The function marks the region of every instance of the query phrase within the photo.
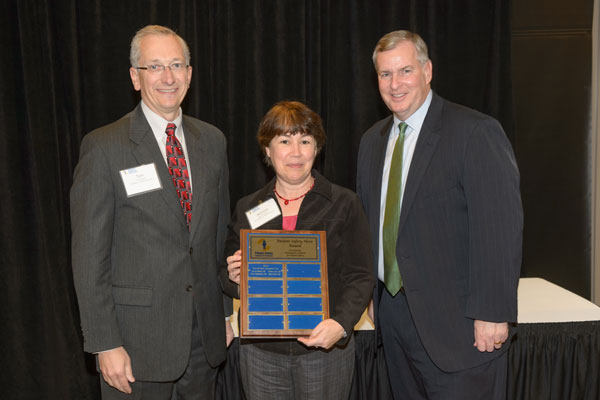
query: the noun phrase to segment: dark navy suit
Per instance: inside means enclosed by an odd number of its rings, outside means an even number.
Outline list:
[[[517,288],[521,262],[523,217],[519,188],[519,174],[511,146],[498,122],[489,116],[445,100],[434,93],[417,141],[404,190],[396,252],[404,287],[405,297],[418,337],[431,360],[441,370],[447,372],[462,371],[487,362],[507,351],[510,337],[501,349],[490,353],[478,351],[474,346],[474,320],[497,322],[517,322]],[[381,189],[385,153],[393,119],[389,116],[373,125],[361,139],[358,162],[357,189],[370,223],[375,260],[378,260]],[[378,312],[381,289],[374,292],[377,326],[384,324],[396,317],[393,311]],[[386,343],[384,339],[386,359],[405,350],[396,343]]]

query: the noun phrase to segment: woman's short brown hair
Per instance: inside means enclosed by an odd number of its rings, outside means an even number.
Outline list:
[[[321,117],[304,104],[296,101],[282,101],[275,104],[267,113],[263,118],[258,129],[257,138],[259,144],[262,152],[266,155],[265,150],[269,145],[272,139],[277,136],[287,134],[306,134],[315,137],[317,154],[325,144],[326,138],[322,123]],[[268,158],[266,163],[270,164]]]

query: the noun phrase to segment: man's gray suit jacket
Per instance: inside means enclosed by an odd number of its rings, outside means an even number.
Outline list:
[[[168,381],[178,378],[186,368],[191,347],[192,315],[196,312],[206,357],[210,365],[217,366],[226,358],[223,299],[217,272],[223,249],[229,215],[228,173],[225,137],[216,127],[184,115],[182,122],[190,165],[193,188],[192,203],[192,220],[188,230],[176,191],[157,142],[139,104],[135,110],[114,123],[93,131],[84,137],[71,191],[72,252],[74,280],[79,304],[85,351],[93,353],[124,346],[132,361],[133,373],[137,380]],[[154,163],[162,185],[162,189],[128,197],[119,171]]]

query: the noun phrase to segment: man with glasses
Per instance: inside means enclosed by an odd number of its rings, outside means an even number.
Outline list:
[[[217,128],[199,120],[183,115],[180,106],[188,90],[192,74],[187,43],[171,29],[159,26],[147,26],[137,32],[131,43],[130,74],[134,89],[141,92],[141,102],[133,111],[114,123],[98,129],[84,137],[71,191],[72,246],[74,279],[79,303],[85,350],[97,355],[103,399],[169,399],[214,398],[216,367],[226,359],[226,327],[228,340],[232,338],[229,323],[224,321],[222,293],[217,274],[229,213],[228,174],[225,138]]]

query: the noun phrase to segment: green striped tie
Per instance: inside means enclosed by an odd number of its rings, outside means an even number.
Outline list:
[[[408,126],[404,121],[399,124],[400,132],[394,148],[391,164],[387,190],[384,221],[382,234],[383,238],[384,270],[384,282],[387,289],[392,296],[396,295],[402,286],[402,281],[396,257],[396,248],[401,208],[402,182],[402,172],[403,152],[405,133]]]

